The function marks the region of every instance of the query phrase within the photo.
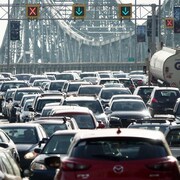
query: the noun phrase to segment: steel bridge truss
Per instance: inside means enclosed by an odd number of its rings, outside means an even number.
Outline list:
[[[84,1],[64,1],[56,2],[49,0],[45,1],[21,0],[14,0],[14,3],[9,6],[11,6],[8,20],[19,20],[21,26],[20,37],[20,41],[11,41],[8,37],[9,29],[7,28],[1,49],[1,63],[5,65],[8,61],[9,64],[20,63],[80,63],[85,62],[89,63],[94,62],[127,62],[132,59],[136,62],[143,62],[147,54],[147,43],[136,43],[134,24],[131,20],[121,20],[117,18],[117,2],[115,1],[100,0],[97,2],[90,0],[86,1],[87,11],[87,18],[83,20],[74,20],[71,15],[72,11],[72,3],[84,3]],[[25,7],[27,3],[32,4],[30,3],[40,4],[40,17],[36,20],[28,20],[26,16]],[[0,7],[7,7],[7,3],[6,5],[0,5]]]

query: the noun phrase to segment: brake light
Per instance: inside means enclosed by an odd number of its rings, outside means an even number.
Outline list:
[[[158,102],[157,99],[153,98],[152,101],[152,103],[157,103]]]
[[[130,85],[129,89],[130,88],[131,89],[135,89],[134,85]]]
[[[178,168],[178,166],[176,162],[174,161],[166,161],[162,162],[154,163],[147,165],[146,166],[146,167],[152,170],[157,171],[171,171],[176,169],[177,171]],[[175,172],[176,172],[176,171],[172,171]]]
[[[64,171],[69,171],[80,170],[78,171],[82,170],[86,170],[90,168],[90,165],[81,163],[66,161],[64,162],[62,162],[62,166],[61,166]]]

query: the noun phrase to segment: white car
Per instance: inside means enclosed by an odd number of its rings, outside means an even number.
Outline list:
[[[34,100],[35,99],[29,99],[25,101],[24,105],[21,109],[19,117],[20,122],[27,122],[32,120],[33,116],[33,112],[29,111],[29,107],[33,105],[32,104]]]

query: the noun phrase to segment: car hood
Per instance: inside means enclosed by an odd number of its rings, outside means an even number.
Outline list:
[[[26,151],[30,151],[39,145],[35,144],[16,144],[18,152]]]

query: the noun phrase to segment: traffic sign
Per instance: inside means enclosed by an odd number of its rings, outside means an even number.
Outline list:
[[[128,62],[135,62],[135,58],[133,57],[129,57],[128,60]]]
[[[119,18],[125,18],[123,19],[128,18],[130,19],[132,16],[132,4],[131,3],[129,4],[119,4]]]
[[[40,15],[40,11],[39,13],[40,9],[40,4],[26,4],[26,15],[28,19],[38,19]]]
[[[73,4],[72,9],[72,16],[76,19],[84,19],[86,15],[86,8],[85,4]]]
[[[174,18],[168,17],[170,18],[165,18],[165,24],[166,28],[174,28]]]

